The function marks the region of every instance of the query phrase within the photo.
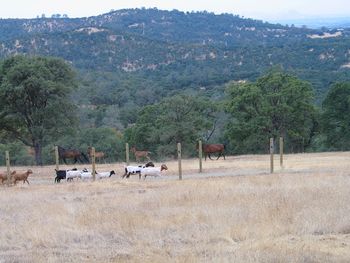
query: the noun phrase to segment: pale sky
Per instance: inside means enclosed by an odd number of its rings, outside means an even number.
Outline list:
[[[34,18],[43,14],[49,17],[53,14],[66,14],[70,17],[82,17],[99,15],[114,10],[126,8],[140,8],[142,7],[151,8],[155,7],[159,9],[169,10],[176,9],[182,11],[202,11],[204,10],[218,14],[223,13],[229,13],[247,17],[270,20],[277,19],[303,18],[314,17],[328,17],[335,16],[350,17],[350,0],[211,0],[143,0],[54,0],[0,0],[0,18]]]

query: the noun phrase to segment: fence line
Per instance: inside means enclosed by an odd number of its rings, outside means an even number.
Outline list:
[[[283,156],[284,152],[283,154],[284,148],[284,142],[283,137],[280,137],[280,141],[279,145],[280,151],[279,150],[280,154],[280,167],[283,168]]]
[[[178,159],[178,168],[179,176],[179,180],[182,180],[182,162],[181,164],[182,158],[181,160],[182,156],[181,158],[182,155],[181,150],[181,143],[177,143],[177,147]]]
[[[59,168],[59,157],[58,146],[56,146],[54,147],[55,155],[55,159],[56,169],[58,172]]]
[[[96,162],[95,158],[96,160],[95,155],[95,147],[92,147],[91,154],[92,170],[92,177],[94,182],[96,178],[96,165],[95,160]]]
[[[274,139],[272,138],[270,138],[270,173],[273,173],[274,171]]]
[[[199,162],[199,173],[202,173],[203,169],[202,168],[202,160],[203,156],[202,152],[203,154],[202,149],[202,141],[200,140],[199,139],[198,146]]]
[[[182,147],[181,143],[177,143],[178,172],[179,180],[182,180],[183,176],[182,165]],[[274,138],[270,138],[270,174],[274,173],[274,161],[275,145]],[[201,139],[198,142],[198,149],[199,169],[198,173],[203,173],[203,161],[202,163],[203,155],[203,145]],[[280,167],[283,169],[284,163],[284,138],[280,136],[279,141]],[[92,163],[92,175],[94,181],[96,178],[96,154],[95,147],[92,147],[91,161]],[[6,151],[6,156],[7,178],[8,178],[7,182],[9,183],[11,178],[10,167],[10,162],[9,151]],[[59,157],[58,146],[54,146],[55,158],[55,162],[56,170],[59,170]],[[125,143],[125,150],[126,164],[129,165],[130,160],[129,151],[130,151],[129,147],[129,143]]]
[[[129,145],[127,142],[125,145],[125,150],[126,148],[125,152],[126,150],[126,164],[128,167],[129,163]]]
[[[11,185],[10,184],[11,177],[10,166],[10,158],[9,151],[5,151],[6,160],[7,174],[7,186]]]

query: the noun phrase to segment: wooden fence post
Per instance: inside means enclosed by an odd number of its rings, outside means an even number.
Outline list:
[[[202,151],[202,142],[200,139],[198,143],[199,159],[199,173],[202,173],[202,156],[203,158]]]
[[[178,160],[178,168],[179,176],[179,180],[182,180],[182,171],[181,156],[181,143],[177,143]]]
[[[59,170],[59,157],[58,146],[56,146],[54,147],[55,155],[55,160],[56,166],[56,170]]]
[[[279,148],[280,148],[279,152],[280,150],[280,167],[283,168],[283,156],[284,152],[283,154],[284,148],[284,142],[283,137],[280,137]]]
[[[270,173],[273,173],[274,171],[274,142],[273,138],[270,138]]]
[[[7,186],[11,185],[10,184],[11,177],[10,166],[10,162],[9,151],[5,151],[6,164],[7,170]]]
[[[96,176],[95,172],[96,173],[95,158],[95,147],[92,147],[91,153],[92,169],[92,173],[93,181],[95,181],[96,177]]]
[[[129,144],[127,143],[125,144],[126,154],[126,164],[128,167],[129,163]]]

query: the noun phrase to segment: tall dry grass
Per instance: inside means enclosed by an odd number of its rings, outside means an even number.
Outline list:
[[[204,174],[197,175],[198,163],[188,159],[183,162],[185,180],[177,181],[177,162],[168,162],[169,169],[167,176],[139,181],[136,177],[123,181],[119,177],[93,182],[53,183],[53,167],[33,168],[35,174],[29,178],[31,185],[18,185],[14,187],[0,187],[0,262],[350,262],[350,153],[325,153],[292,155],[286,156],[284,169],[276,168],[276,174],[269,175],[269,156],[258,155],[231,157],[226,161],[204,162]],[[121,174],[123,164],[99,165],[98,169],[115,169]]]

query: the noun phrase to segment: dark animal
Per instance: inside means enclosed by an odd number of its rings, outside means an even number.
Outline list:
[[[125,172],[123,176],[122,174],[122,178],[127,177],[125,178],[129,178],[131,174],[139,174],[140,177],[140,175],[141,169],[147,167],[154,167],[154,163],[153,162],[149,162],[144,165],[134,166],[129,166],[125,167]]]
[[[217,161],[222,155],[225,161],[225,145],[223,144],[203,144],[202,146],[203,154],[204,152],[205,161],[207,157],[212,160],[211,155],[213,153],[218,153]],[[197,150],[198,148],[198,143],[197,145]]]
[[[56,170],[55,168],[56,174],[55,183],[60,183],[60,180],[66,179],[67,173],[67,172],[71,170]],[[77,171],[77,168],[72,168],[74,169],[70,169],[73,171]],[[70,181],[74,179],[72,178],[70,178]]]
[[[58,150],[59,158],[63,160],[66,165],[67,163],[66,159],[73,159],[74,163],[74,164],[78,161],[82,163],[89,163],[89,160],[87,156],[82,152],[76,149],[66,149],[60,146],[58,146]]]
[[[135,146],[132,146],[130,150],[132,153],[133,151],[136,161],[138,162],[142,159],[140,158],[147,159],[149,161],[150,161],[150,157],[147,155],[151,153],[152,152],[146,151],[141,151],[137,150]]]
[[[66,170],[56,170],[55,168],[56,175],[55,179],[55,183],[60,183],[60,180],[62,180],[66,179]]]

